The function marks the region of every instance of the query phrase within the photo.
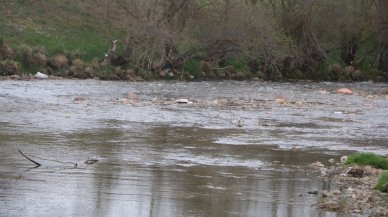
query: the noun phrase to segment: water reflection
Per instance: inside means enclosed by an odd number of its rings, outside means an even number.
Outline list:
[[[7,206],[1,209],[1,213],[12,216],[142,216],[309,216],[321,213],[310,206],[317,200],[314,196],[306,194],[306,190],[320,188],[319,183],[309,179],[309,174],[296,168],[298,158],[305,155],[298,152],[300,156],[292,154],[287,151],[275,151],[258,146],[229,146],[210,142],[222,134],[222,130],[160,126],[146,126],[138,124],[133,128],[116,126],[108,121],[100,126],[111,126],[94,131],[76,132],[64,134],[60,144],[47,142],[55,135],[46,135],[36,147],[28,147],[28,151],[35,150],[36,155],[49,159],[56,155],[61,160],[97,157],[101,159],[99,163],[87,166],[82,164],[76,169],[64,165],[50,164],[41,168],[25,171],[20,168],[28,168],[28,164],[10,150],[11,158],[7,160],[16,163],[1,168],[8,171],[8,176],[2,173],[1,194]],[[274,168],[264,163],[275,159],[287,162],[288,166],[278,166]],[[258,167],[248,164],[241,164],[241,161],[256,162]],[[12,139],[3,140],[6,144],[12,142]],[[34,135],[30,135],[32,142],[36,139]],[[43,152],[49,148],[53,152]],[[67,147],[62,148],[64,140]],[[116,125],[124,125],[121,121]],[[201,160],[194,160],[197,156]]]
[[[366,99],[359,95],[344,98],[340,96],[320,96],[309,92],[325,85],[327,89],[335,89],[337,84],[310,84],[302,85],[225,82],[183,83],[158,82],[152,83],[124,83],[89,81],[38,81],[24,82],[6,81],[0,83],[0,205],[0,216],[207,216],[342,216],[315,209],[316,196],[307,194],[308,190],[327,188],[317,180],[316,174],[310,174],[307,165],[318,160],[324,162],[355,150],[369,150],[388,154],[386,139],[387,129],[379,115],[385,114],[387,102],[382,98]],[[322,103],[304,109],[281,106],[271,101],[279,93],[293,99],[305,97]],[[182,97],[189,95],[205,102],[197,107],[170,105],[155,105],[151,103],[153,98]],[[216,98],[241,99],[263,103],[256,108],[244,109],[238,104],[225,108],[210,104]],[[355,110],[351,105],[361,105],[364,100],[375,104],[372,111],[364,110],[360,113],[338,114],[332,112],[339,110]],[[130,92],[137,92],[141,101],[136,105],[120,104],[113,100]],[[43,164],[40,168],[31,169],[32,165],[17,153],[18,147],[28,154],[40,157]],[[87,98],[86,102],[76,103],[71,100],[77,95],[81,95]],[[244,127],[237,127],[233,122],[240,117],[244,117]],[[100,159],[98,163],[91,165],[82,164],[89,158]],[[368,92],[368,85],[355,84],[355,88]],[[77,169],[70,164],[62,164],[51,160],[66,162],[78,162]]]

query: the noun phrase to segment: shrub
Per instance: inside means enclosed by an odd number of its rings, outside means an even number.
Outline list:
[[[23,45],[19,47],[18,51],[18,55],[17,60],[23,64],[21,65],[28,67],[34,65],[35,65],[35,63],[32,50],[29,46]]]
[[[82,60],[77,58],[78,59],[73,60],[72,64],[75,68],[75,69],[79,71],[84,70],[85,66],[85,64]]]
[[[192,59],[194,60],[188,60],[183,66],[184,71],[188,73],[187,74],[191,75],[198,79],[198,78],[202,78],[204,74],[204,67],[206,67],[205,61],[196,60]],[[211,70],[210,68],[207,69]]]
[[[34,57],[36,64],[41,66],[45,66],[47,62],[47,57],[44,51],[45,50],[39,50],[41,51],[36,51],[38,52],[34,53]]]
[[[247,70],[248,68],[248,62],[246,60],[242,59],[230,59],[226,61],[225,65],[228,66],[233,66],[234,68],[235,69],[240,71],[243,70]]]
[[[13,58],[15,54],[14,50],[9,47],[9,46],[5,44],[3,40],[0,37],[0,58],[7,59],[11,59]]]
[[[372,166],[376,168],[384,169],[388,169],[388,160],[381,156],[371,153],[356,153],[350,156],[349,156],[345,164],[369,165]]]
[[[55,56],[54,59],[54,63],[58,69],[60,69],[66,66],[67,66],[68,62],[68,58],[65,56],[61,54],[59,54]]]
[[[19,64],[15,61],[10,60],[6,60],[0,63],[0,76],[17,75],[21,74],[20,73],[20,69]]]
[[[385,192],[387,192],[388,194],[388,172],[384,172],[378,179],[377,183],[375,188],[380,191]]]

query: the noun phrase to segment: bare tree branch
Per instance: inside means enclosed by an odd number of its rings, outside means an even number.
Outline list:
[[[29,157],[27,156],[18,148],[19,153],[28,160],[35,164],[37,166],[35,167],[40,167],[41,165],[41,164],[35,161]]]

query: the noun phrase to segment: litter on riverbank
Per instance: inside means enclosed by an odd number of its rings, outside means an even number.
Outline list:
[[[315,206],[321,209],[329,211],[351,214],[356,214],[362,216],[388,216],[388,193],[383,193],[375,190],[376,183],[379,176],[384,170],[373,168],[369,166],[352,166],[352,167],[341,165],[334,166],[330,168],[323,167],[323,164],[313,163],[312,168],[320,172],[324,188],[319,194],[319,201]]]

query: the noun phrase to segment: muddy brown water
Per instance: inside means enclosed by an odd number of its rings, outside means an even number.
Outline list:
[[[319,210],[314,206],[319,196],[307,194],[310,190],[326,188],[315,174],[311,173],[307,166],[317,160],[328,164],[328,159],[334,158],[338,161],[340,156],[357,151],[365,151],[388,155],[388,96],[388,84],[364,83],[349,84],[327,83],[285,83],[281,84],[253,82],[156,82],[134,83],[87,80],[55,80],[35,81],[0,81],[0,216],[198,216],[348,216]],[[43,165],[37,168],[18,153],[18,148]],[[353,95],[336,95],[335,90],[342,87],[347,87],[355,91]],[[192,100],[191,104],[178,104],[174,101],[181,98]],[[87,165],[82,163],[89,159],[98,159],[97,164]]]

